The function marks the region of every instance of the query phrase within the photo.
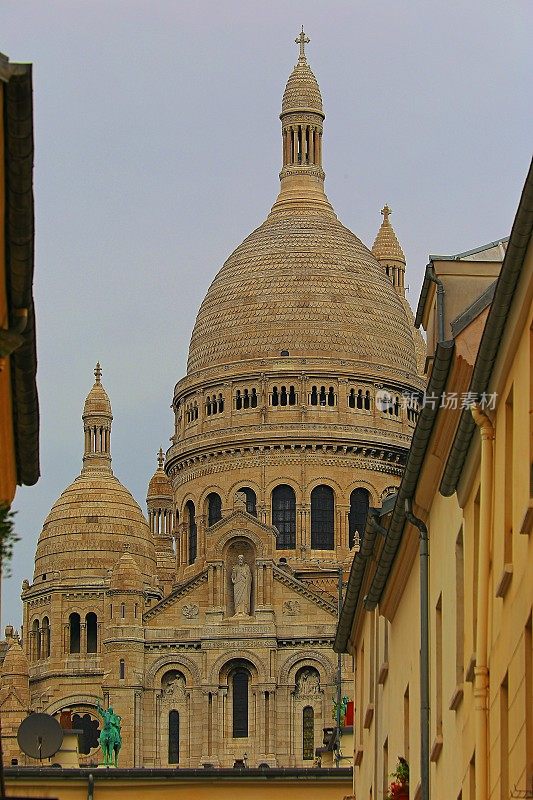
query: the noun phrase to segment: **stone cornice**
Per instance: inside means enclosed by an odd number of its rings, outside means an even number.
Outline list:
[[[264,444],[253,446],[240,446],[236,445],[182,455],[173,457],[171,448],[167,460],[169,476],[174,479],[175,486],[177,477],[181,473],[187,473],[187,479],[191,478],[190,471],[194,470],[196,476],[233,468],[232,459],[237,467],[242,465],[242,460],[246,457],[248,466],[261,466],[265,463],[282,463],[300,462],[305,453],[305,458],[316,458],[325,466],[342,466],[384,472],[394,475],[401,475],[407,452],[407,447],[388,446],[380,443],[351,444],[353,445],[328,443],[316,445],[297,442],[285,441],[281,444]]]
[[[424,389],[425,383],[419,376],[362,361],[354,361],[346,359],[324,358],[304,358],[279,357],[271,359],[259,359],[228,364],[223,366],[208,367],[183,377],[174,387],[174,400],[180,399],[182,395],[198,390],[206,391],[231,382],[252,381],[290,379],[296,381],[306,377],[309,381],[327,379],[344,379],[355,382],[361,381],[373,384],[387,382],[387,387],[399,391],[403,388]]]

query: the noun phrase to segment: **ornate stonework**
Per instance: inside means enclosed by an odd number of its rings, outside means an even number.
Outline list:
[[[331,705],[336,693],[336,657],[331,649],[337,622],[339,576],[345,580],[358,544],[367,505],[376,505],[399,481],[416,419],[416,393],[424,386],[416,365],[420,359],[405,299],[380,260],[391,255],[380,246],[374,254],[338,220],[323,190],[322,143],[324,115],[319,87],[304,54],[308,36],[298,36],[299,58],[286,86],[281,113],[283,156],[280,193],[265,222],[236,249],[217,274],[201,306],[191,338],[187,373],[174,388],[175,425],[170,450],[160,453],[147,493],[148,521],[110,468],[111,403],[102,385],[99,364],[84,409],[84,455],[81,475],[65,490],[48,515],[39,540],[33,584],[23,583],[24,652],[29,665],[29,695],[20,695],[20,705],[57,713],[67,707],[96,719],[97,701],[110,703],[123,720],[122,766],[200,766],[203,762],[229,767],[246,752],[249,765],[312,766],[323,728],[332,726]],[[343,664],[342,695],[351,691],[350,664]],[[84,755],[86,764],[99,757],[92,749]],[[388,230],[379,241],[395,242]]]

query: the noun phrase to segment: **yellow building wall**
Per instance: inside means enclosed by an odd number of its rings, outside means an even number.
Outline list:
[[[99,800],[120,800],[137,796],[147,800],[166,800],[170,797],[186,800],[232,800],[236,798],[266,800],[285,800],[289,795],[292,800],[340,800],[351,792],[351,778],[345,776],[341,778],[315,779],[272,780],[263,777],[237,780],[201,778],[168,777],[148,780],[133,776],[126,779],[103,779],[96,777],[94,795]],[[42,775],[37,778],[7,778],[7,795],[23,795],[28,798],[55,798],[59,800],[88,800],[87,779],[71,778],[59,779],[53,776]]]
[[[488,591],[488,800],[508,800],[514,791],[533,792],[533,648],[532,641],[533,563],[532,507],[533,495],[533,249],[530,245],[512,308],[498,354],[489,393],[496,392],[496,407],[488,412],[494,428],[490,539],[490,567]],[[480,529],[481,459],[480,433],[477,427],[456,495],[443,497],[427,478],[420,479],[414,507],[428,510],[424,517],[429,533],[429,571],[431,796],[443,800],[475,800],[476,776],[482,768],[476,757],[474,673],[476,662],[476,633],[479,620],[477,602]],[[410,766],[410,798],[420,797],[419,647],[420,643],[419,576],[418,553],[408,571],[398,554],[379,611],[390,616],[387,647],[384,641],[385,618],[375,619],[375,612],[364,612],[355,619],[349,646],[356,658],[354,690],[356,705],[354,791],[357,798],[384,798],[399,755],[406,757]],[[421,474],[426,476],[434,470],[444,424],[441,416]],[[419,532],[406,524],[401,549],[412,549]],[[395,591],[400,593],[399,602],[394,606]],[[373,701],[373,715],[367,711]],[[387,661],[387,671],[379,666]]]

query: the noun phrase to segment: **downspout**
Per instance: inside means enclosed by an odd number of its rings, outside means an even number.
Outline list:
[[[488,612],[491,532],[492,526],[493,464],[493,450],[494,428],[486,413],[477,404],[473,404],[470,409],[475,423],[480,430],[481,438],[480,520],[479,527],[478,562],[477,615],[476,640],[476,661],[474,676],[476,764],[475,775],[476,781],[475,800],[485,800],[488,796],[489,770],[488,735],[488,705],[489,683],[488,656]]]
[[[427,275],[430,280],[437,285],[437,295],[436,299],[438,323],[438,342],[443,342],[445,338],[444,309],[444,297],[445,291],[443,282],[438,277],[432,264],[430,264],[427,271]]]
[[[429,800],[430,794],[429,769],[430,765],[429,726],[429,589],[429,563],[428,532],[425,523],[412,513],[411,499],[406,497],[405,504],[405,519],[418,529],[420,546],[419,556],[420,566],[420,694],[420,715],[421,737],[420,763],[421,785],[421,800]]]

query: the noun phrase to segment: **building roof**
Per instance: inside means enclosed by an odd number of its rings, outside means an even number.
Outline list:
[[[533,231],[533,160],[532,160],[522,193],[500,273],[496,285],[494,296],[484,329],[470,384],[470,391],[479,395],[487,391],[513,298],[520,277],[525,256]],[[441,494],[449,497],[456,489],[476,425],[469,410],[465,409],[462,413],[449,457],[444,472],[440,487]]]

